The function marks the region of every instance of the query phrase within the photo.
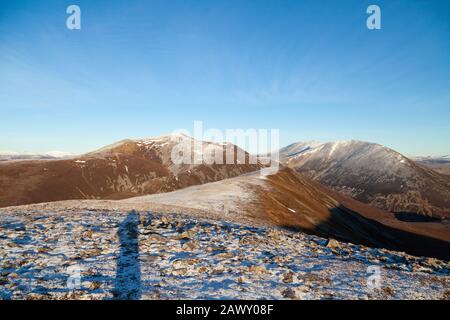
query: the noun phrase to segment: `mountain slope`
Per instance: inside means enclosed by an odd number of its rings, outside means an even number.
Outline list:
[[[234,164],[186,164],[176,165],[171,160],[171,152],[175,146],[189,146],[194,144],[194,139],[181,135],[172,135],[151,139],[124,140],[96,151],[83,155],[67,159],[28,161],[8,161],[0,162],[0,207],[33,203],[73,199],[121,199],[133,196],[147,194],[170,191],[189,186],[223,179],[259,169],[260,165],[248,163],[249,156],[246,152],[246,163],[240,164],[236,158]],[[199,142],[203,149],[210,148],[217,151],[230,150],[238,151],[237,147],[231,144],[220,144],[208,142]]]
[[[411,223],[399,221],[393,214],[364,204],[346,197],[302,176],[288,168],[283,168],[276,174],[262,178],[258,173],[251,173],[234,178],[192,187],[168,193],[127,199],[120,202],[134,204],[139,209],[139,204],[154,203],[201,209],[207,211],[209,217],[215,214],[218,219],[231,219],[237,221],[256,221],[303,231],[323,236],[366,245],[405,251],[420,255],[432,255],[450,259],[450,226],[439,223]]]
[[[341,141],[310,145],[304,143],[294,144],[280,150],[280,157],[284,164],[333,189],[361,201],[388,211],[409,215],[419,215],[442,218],[450,216],[450,179],[447,177],[420,165],[389,148],[377,144],[358,141]],[[296,144],[301,147],[296,149]],[[290,150],[298,150],[295,153]]]

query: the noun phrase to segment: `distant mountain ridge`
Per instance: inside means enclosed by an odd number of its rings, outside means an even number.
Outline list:
[[[442,174],[450,177],[450,155],[447,155],[443,156],[430,156],[412,157],[413,160],[418,163],[425,166],[430,168]]]
[[[450,217],[450,179],[447,177],[421,165],[393,150],[378,144],[354,140],[322,143],[301,142],[292,144],[280,150],[280,157],[285,165],[344,194],[348,195],[358,200],[388,211],[409,214],[415,214],[433,217],[444,218]]]
[[[75,155],[69,152],[57,151],[51,151],[43,153],[22,152],[8,151],[0,151],[0,161],[21,160],[43,160],[67,158]]]
[[[86,154],[65,159],[38,159],[19,161],[0,161],[0,207],[61,200],[78,199],[121,199],[141,195],[171,191],[193,185],[220,180],[260,169],[261,164],[248,164],[250,155],[232,144],[223,144],[203,141],[199,144],[204,148],[211,148],[217,151],[233,150],[236,154],[239,150],[245,154],[246,163],[238,163],[238,158],[234,164],[174,164],[171,160],[171,152],[175,146],[186,144],[193,144],[194,138],[182,135],[170,135],[155,138],[143,139],[127,139]]]

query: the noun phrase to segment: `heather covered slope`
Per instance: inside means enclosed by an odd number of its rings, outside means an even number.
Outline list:
[[[61,200],[78,199],[121,199],[138,195],[148,194],[171,191],[193,185],[224,179],[259,169],[261,165],[249,164],[249,155],[245,153],[246,163],[239,163],[236,155],[238,148],[231,144],[222,144],[207,142],[199,142],[204,150],[214,150],[211,152],[234,151],[236,160],[231,164],[174,164],[171,160],[171,153],[175,146],[193,146],[194,139],[183,135],[171,135],[150,139],[124,140],[91,153],[66,159],[27,161],[10,161],[0,162],[0,207]]]
[[[377,144],[351,140],[319,144],[315,142],[309,143],[296,143],[280,150],[280,156],[284,164],[309,177],[344,194],[382,209],[407,215],[416,215],[440,218],[450,217],[450,178],[421,165],[388,148]]]

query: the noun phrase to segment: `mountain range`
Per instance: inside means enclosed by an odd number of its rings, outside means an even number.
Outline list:
[[[376,144],[357,141],[328,143],[310,142],[293,144],[280,150],[282,165],[277,174],[261,175],[261,163],[249,164],[250,154],[230,143],[199,142],[202,147],[220,151],[234,150],[244,152],[246,161],[242,164],[235,158],[234,164],[176,164],[170,159],[175,146],[184,145],[192,146],[195,140],[185,135],[170,135],[147,139],[126,139],[87,154],[67,158],[0,162],[0,207],[49,202],[25,210],[53,210],[54,206],[85,208],[116,208],[120,210],[142,210],[159,212],[160,208],[168,208],[169,212],[192,212],[220,220],[230,220],[242,223],[272,225],[365,245],[403,251],[414,254],[450,259],[450,225],[445,222],[450,208],[448,178],[407,158],[392,150]]]

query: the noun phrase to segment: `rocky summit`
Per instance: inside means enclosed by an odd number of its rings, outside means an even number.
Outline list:
[[[181,215],[131,211],[127,212],[77,209],[63,212],[35,211],[3,213],[0,217],[0,299],[206,299],[450,299],[450,263],[433,258],[417,257],[397,252],[351,244],[268,226],[258,227]]]

